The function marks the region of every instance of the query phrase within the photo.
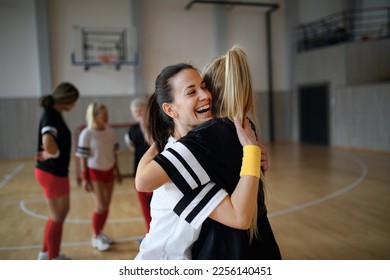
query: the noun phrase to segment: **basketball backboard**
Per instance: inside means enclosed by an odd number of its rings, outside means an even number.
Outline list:
[[[73,51],[71,54],[71,61],[74,66],[83,66],[85,70],[89,70],[90,68],[105,65],[110,65],[119,70],[122,66],[137,65],[138,63],[138,57],[135,28],[108,28],[86,27],[75,26],[73,29],[74,41]]]

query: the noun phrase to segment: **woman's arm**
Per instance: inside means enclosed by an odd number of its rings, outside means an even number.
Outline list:
[[[59,150],[56,143],[54,136],[48,133],[47,133],[42,136],[42,147],[43,151],[37,153],[37,160],[40,161],[45,161],[52,158],[57,158],[59,155]]]
[[[240,229],[245,229],[249,228],[257,201],[257,195],[259,179],[253,176],[243,175],[231,197],[227,197],[221,202],[210,216],[213,219],[228,226]],[[160,164],[153,160],[158,153],[157,149],[154,144],[151,147],[143,157],[139,164],[136,177],[136,187],[138,191],[152,191],[170,180],[170,178]],[[242,145],[256,145],[257,141],[256,136],[249,124],[248,119],[244,123],[244,129],[237,119],[235,122],[238,135]],[[260,163],[260,157],[256,160]]]
[[[51,134],[45,134],[42,136],[43,148],[44,150],[50,154],[56,154],[58,150],[58,148],[56,142],[54,138]]]
[[[171,181],[165,170],[164,170],[160,164],[153,160],[158,153],[156,145],[152,144],[148,150],[141,159],[138,166],[136,173],[135,180],[135,186],[138,191],[143,192],[151,192],[157,189],[164,184]],[[263,144],[259,144],[261,149],[261,167],[265,173],[269,168],[269,157],[268,152],[266,148]]]
[[[157,162],[153,160],[158,153],[157,146],[153,143],[148,150],[143,156],[140,161],[136,172],[135,181],[135,186],[138,191],[143,192],[151,192],[158,188],[171,180],[165,171]]]
[[[253,176],[242,176],[239,181],[237,186],[235,190],[231,196],[226,196],[224,200],[220,203],[210,215],[209,217],[214,220],[227,226],[238,229],[249,229],[256,208],[259,179]]]
[[[259,145],[261,149],[261,168],[264,173],[264,174],[269,170],[270,164],[270,160],[269,156],[268,151],[265,145],[261,143],[259,143]]]
[[[82,185],[84,189],[88,192],[90,192],[92,189],[92,184],[89,176],[87,160],[89,160],[85,157],[83,157],[81,158],[82,164]]]
[[[135,186],[138,191],[143,192],[151,192],[158,188],[164,184],[170,181],[170,179],[165,170],[157,162],[153,160],[158,153],[155,143],[151,145],[151,146],[141,159],[138,166],[136,173],[135,180]],[[268,153],[264,145],[260,144],[261,150],[261,166],[265,173],[269,168],[269,158]]]
[[[120,172],[118,162],[118,158],[117,154],[114,155],[115,159],[114,170],[114,174],[118,183],[122,183],[122,176]]]

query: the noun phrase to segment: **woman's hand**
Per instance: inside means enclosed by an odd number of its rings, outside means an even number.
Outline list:
[[[46,151],[47,150],[42,150],[36,154],[36,159],[41,162],[51,159],[53,159],[58,158],[60,154],[58,149],[55,154],[51,154]]]
[[[239,117],[234,117],[234,122],[239,140],[242,146],[249,145],[258,145],[257,137],[255,132],[252,128],[248,118],[245,117],[242,123],[241,122],[238,118]]]
[[[91,182],[87,180],[83,180],[82,184],[84,189],[85,189],[86,192],[88,192],[92,191],[93,187],[92,189],[92,184]]]
[[[42,162],[53,158],[58,158],[60,154],[60,152],[58,148],[54,137],[50,134],[47,133],[42,136],[42,151],[38,152],[36,156],[37,160]]]
[[[153,160],[155,156],[159,153],[157,146],[154,142],[143,156],[139,162],[135,177],[135,186],[138,192],[151,192],[158,188],[170,180],[169,176],[167,175],[165,171],[157,162]],[[151,173],[154,176],[150,176]]]
[[[41,151],[36,154],[36,159],[40,162],[47,161],[45,160],[51,159],[46,156],[48,154],[44,152],[46,151]]]
[[[270,159],[267,148],[266,147],[264,144],[259,143],[259,145],[261,149],[261,167],[264,173],[269,170],[270,164]]]

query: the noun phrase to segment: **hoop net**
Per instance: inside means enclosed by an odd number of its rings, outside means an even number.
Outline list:
[[[110,54],[101,54],[103,55],[99,55],[98,57],[100,61],[104,64],[110,64],[111,60],[112,62],[115,57],[114,55]]]

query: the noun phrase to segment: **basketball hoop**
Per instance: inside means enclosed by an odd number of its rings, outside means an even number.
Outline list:
[[[119,27],[115,28],[101,27],[90,27],[74,26],[74,50],[71,54],[71,59],[72,65],[79,66],[83,66],[85,71],[87,71],[92,67],[114,68],[118,70],[123,66],[134,66],[138,64],[137,39],[136,37],[137,31],[135,27],[129,27],[125,28]]]
[[[99,55],[98,57],[100,61],[104,64],[110,64],[110,63],[114,58],[115,56],[111,54],[101,54],[103,55]]]

